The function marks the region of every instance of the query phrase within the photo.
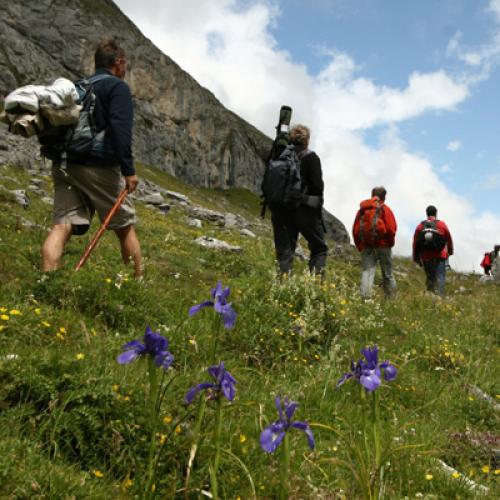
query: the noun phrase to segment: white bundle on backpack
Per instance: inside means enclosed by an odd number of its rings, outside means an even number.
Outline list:
[[[73,106],[78,99],[78,95],[75,85],[70,80],[63,78],[57,78],[50,86],[34,85],[29,85],[21,87],[15,90],[8,95],[5,100],[5,112],[19,112],[22,110],[34,113],[39,112],[40,104],[45,103],[57,109],[69,107]]]

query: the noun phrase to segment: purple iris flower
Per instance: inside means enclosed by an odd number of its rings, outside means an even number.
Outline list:
[[[117,357],[118,364],[127,364],[132,362],[140,356],[149,355],[154,357],[154,361],[157,367],[161,367],[165,369],[169,368],[173,361],[173,356],[168,350],[168,340],[160,334],[152,331],[150,327],[148,326],[144,335],[144,343],[137,340],[129,342],[123,346],[124,352]]]
[[[371,392],[377,389],[381,383],[381,374],[383,369],[384,375],[384,380],[389,381],[394,380],[397,374],[397,369],[388,361],[378,364],[378,346],[371,348],[367,347],[367,348],[360,350],[366,361],[359,359],[356,365],[351,361],[351,371],[344,374],[337,383],[337,387],[341,386],[345,381],[351,378],[356,378],[367,391]]]
[[[207,382],[201,383],[191,388],[186,394],[185,399],[185,403],[188,404],[192,403],[196,395],[203,390],[209,390],[209,399],[216,399],[222,393],[229,401],[233,401],[235,394],[235,384],[237,383],[233,376],[225,369],[223,361],[218,365],[210,366],[207,370],[214,380],[216,382]]]
[[[230,329],[234,326],[237,314],[232,308],[231,303],[226,302],[230,292],[230,287],[223,288],[220,280],[215,287],[211,291],[212,300],[205,301],[190,308],[189,312],[189,316],[192,316],[205,307],[213,307],[216,312],[222,315],[224,326],[225,328]]]
[[[278,447],[284,438],[287,430],[291,427],[301,430],[306,434],[309,446],[311,450],[315,448],[315,443],[313,434],[308,423],[300,421],[291,421],[295,411],[298,406],[298,402],[290,401],[286,396],[282,402],[278,395],[275,400],[275,404],[279,415],[279,419],[265,428],[262,432],[260,438],[260,443],[263,450],[268,453],[273,453]]]

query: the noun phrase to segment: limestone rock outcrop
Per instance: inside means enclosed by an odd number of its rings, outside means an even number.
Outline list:
[[[22,1],[0,0],[0,96],[4,96],[17,87],[31,83],[48,84],[60,76],[74,80],[93,73],[93,55],[96,42],[106,36],[116,36],[127,52],[131,67],[126,79],[131,88],[135,102],[134,151],[136,160],[163,170],[196,186],[224,189],[234,187],[243,188],[259,193],[265,159],[272,140],[222,105],[209,90],[201,86],[141,33],[111,0],[48,0]],[[31,165],[39,160],[37,141],[7,138],[6,127],[0,126],[0,162]],[[332,218],[336,229],[330,234],[339,234],[344,241],[348,235],[338,219]]]

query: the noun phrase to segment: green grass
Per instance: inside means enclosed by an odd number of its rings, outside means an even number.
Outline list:
[[[97,226],[85,236],[68,242],[63,269],[44,278],[39,271],[39,249],[51,220],[51,208],[33,195],[30,209],[22,210],[7,193],[0,191],[0,272],[2,277],[0,296],[0,372],[0,498],[133,498],[141,495],[150,426],[145,405],[147,378],[143,361],[120,367],[115,360],[125,342],[142,336],[147,325],[167,336],[176,361],[168,376],[172,379],[161,408],[162,423],[158,438],[164,440],[155,487],[159,498],[181,497],[192,438],[195,410],[182,404],[186,391],[194,384],[207,379],[208,347],[212,331],[211,311],[204,310],[192,318],[187,317],[189,306],[209,298],[210,289],[219,280],[231,287],[231,300],[239,315],[235,329],[223,333],[219,354],[238,382],[236,401],[226,409],[223,433],[223,460],[219,481],[222,498],[251,498],[251,478],[259,498],[275,498],[278,490],[278,456],[265,454],[258,445],[261,428],[276,419],[274,396],[285,393],[300,404],[295,418],[309,421],[316,436],[316,449],[311,452],[302,433],[293,430],[290,485],[292,498],[362,498],[367,495],[370,467],[365,458],[364,418],[370,416],[369,401],[360,399],[359,384],[350,381],[336,391],[334,384],[365,345],[379,344],[382,359],[390,359],[400,370],[396,380],[380,388],[384,474],[381,482],[383,498],[471,498],[475,495],[462,480],[443,473],[436,462],[438,458],[490,490],[489,498],[499,497],[493,449],[498,447],[498,413],[491,404],[467,392],[467,384],[476,385],[500,403],[497,370],[499,359],[500,287],[478,285],[477,277],[449,274],[447,300],[437,301],[424,295],[424,274],[407,259],[396,259],[398,299],[386,303],[379,295],[373,303],[361,303],[357,290],[360,271],[358,264],[340,257],[329,259],[326,281],[322,284],[303,274],[305,263],[298,263],[294,278],[281,283],[275,279],[271,234],[268,227],[252,227],[259,237],[251,239],[206,223],[202,229],[188,227],[184,211],[174,206],[167,216],[137,205],[140,221],[138,232],[145,256],[146,272],[144,283],[136,283],[121,263],[115,236],[106,233],[84,268],[76,274],[72,269]],[[215,210],[236,213],[257,224],[258,198],[242,190],[214,191],[194,188],[154,169],[140,165],[139,173],[166,188],[186,193],[193,201]],[[192,499],[209,488],[210,439],[214,413],[208,404],[202,442],[191,479]],[[192,244],[194,239],[205,233],[243,247],[242,254],[215,253]],[[1,173],[18,180],[3,183],[7,189],[22,188],[29,181],[24,171],[4,167]],[[31,229],[22,224],[25,218],[40,225]]]

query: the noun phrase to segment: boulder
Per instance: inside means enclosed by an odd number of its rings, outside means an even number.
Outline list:
[[[225,241],[219,240],[215,238],[206,236],[201,236],[195,240],[194,239],[195,243],[199,245],[209,249],[226,251],[235,252],[241,252],[242,248],[238,246],[231,245]]]

